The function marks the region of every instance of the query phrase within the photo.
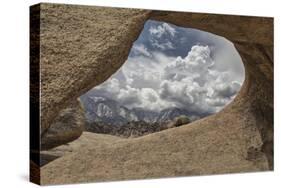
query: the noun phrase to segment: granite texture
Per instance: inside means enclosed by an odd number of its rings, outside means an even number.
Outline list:
[[[106,139],[107,144],[99,143],[95,133],[87,133],[87,142],[83,147],[75,149],[70,153],[53,161],[41,168],[41,184],[55,184],[132,179],[195,175],[230,173],[273,170],[273,18],[267,18],[175,12],[112,8],[48,4],[41,4],[41,31],[40,35],[41,75],[41,135],[47,134],[55,120],[61,110],[68,108],[69,104],[90,89],[104,81],[120,68],[127,58],[130,48],[140,33],[146,20],[150,19],[162,21],[184,27],[196,28],[222,36],[233,42],[244,63],[246,79],[236,99],[220,112],[187,125],[132,139]],[[83,136],[75,141],[83,140]],[[70,142],[66,138],[65,143]]]

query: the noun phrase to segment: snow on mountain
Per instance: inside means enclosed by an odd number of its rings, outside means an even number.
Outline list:
[[[179,116],[184,115],[188,116],[188,112],[186,110],[177,108],[169,108],[158,112],[142,109],[144,108],[135,108],[129,109],[121,105],[116,101],[99,96],[89,96],[85,95],[81,96],[81,100],[85,109],[87,121],[90,123],[94,122],[98,122],[115,125],[122,125],[132,121],[142,121],[150,123],[157,122],[165,122],[170,121]]]

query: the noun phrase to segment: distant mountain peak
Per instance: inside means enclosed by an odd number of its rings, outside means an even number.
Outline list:
[[[89,123],[94,122],[98,122],[106,124],[118,125],[122,125],[134,121],[142,121],[150,123],[159,122],[165,122],[170,121],[179,116],[184,115],[188,116],[188,111],[180,108],[173,107],[165,109],[159,112],[148,110],[138,107],[130,109],[126,107],[121,105],[116,101],[105,97],[92,95],[90,96],[85,95],[80,98],[83,104],[86,111],[86,117]]]

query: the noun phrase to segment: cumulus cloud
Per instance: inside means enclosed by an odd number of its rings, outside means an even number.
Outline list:
[[[132,51],[134,54],[135,55],[141,55],[149,57],[151,57],[151,54],[146,47],[142,44],[135,44],[137,45],[133,45],[132,50]]]
[[[211,56],[211,51],[208,46],[194,45],[186,57],[169,57],[159,53],[151,53],[151,57],[139,57],[129,58],[123,67],[109,80],[95,89],[101,91],[129,108],[140,107],[151,110],[159,111],[171,107],[175,107],[187,109],[192,114],[210,114],[218,111],[231,101],[240,88],[242,84],[231,78],[231,74],[225,71],[219,71],[215,69],[215,63]],[[126,79],[121,83],[116,77],[121,73]]]
[[[164,23],[155,27],[153,26],[149,28],[149,30],[150,34],[158,38],[161,38],[164,34],[168,34],[172,36],[173,37],[175,36],[176,32],[176,30],[170,25],[166,23]]]
[[[178,57],[164,68],[164,81],[161,82],[160,93],[161,97],[169,101],[173,101],[178,106],[183,108],[188,107],[192,111],[196,112],[197,111],[208,113],[213,113],[219,110],[230,101],[240,88],[241,84],[231,78],[227,72],[220,72],[214,69],[214,62],[211,56],[211,52],[208,46],[203,46],[195,45],[185,58]]]
[[[94,88],[91,92],[98,95],[110,98],[129,108],[140,107],[149,110],[160,111],[167,108],[176,107],[187,110],[191,116],[198,117],[202,117],[219,111],[234,98],[239,90],[244,79],[244,68],[240,56],[236,51],[232,43],[221,37],[197,30],[187,29],[179,29],[175,26],[165,23],[150,21],[146,26],[139,38],[132,47],[130,55],[124,65],[104,83]]]
[[[149,31],[150,35],[150,41],[152,46],[161,50],[172,49],[176,48],[175,47],[173,43],[172,43],[170,39],[175,37],[175,36],[177,32],[175,28],[170,25],[166,23],[163,23],[163,24],[155,26],[151,26],[148,31]]]

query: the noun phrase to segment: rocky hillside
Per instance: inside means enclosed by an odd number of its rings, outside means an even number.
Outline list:
[[[86,131],[92,132],[95,133],[107,134],[124,137],[128,138],[129,137],[137,137],[149,134],[171,128],[177,127],[186,124],[190,123],[190,121],[188,117],[183,115],[178,117],[177,117],[172,120],[164,122],[155,122],[151,123],[143,121],[132,121],[122,125],[116,126],[99,122],[95,122],[89,123],[86,124]]]
[[[119,104],[118,102],[108,98],[99,96],[89,95],[85,94],[80,98],[85,110],[85,114],[87,121],[85,128],[87,131],[95,133],[108,134],[124,137],[137,137],[156,132],[184,124],[192,122],[188,116],[189,112],[187,110],[176,108],[169,108],[158,112],[146,110],[142,108],[137,108],[129,109]]]

